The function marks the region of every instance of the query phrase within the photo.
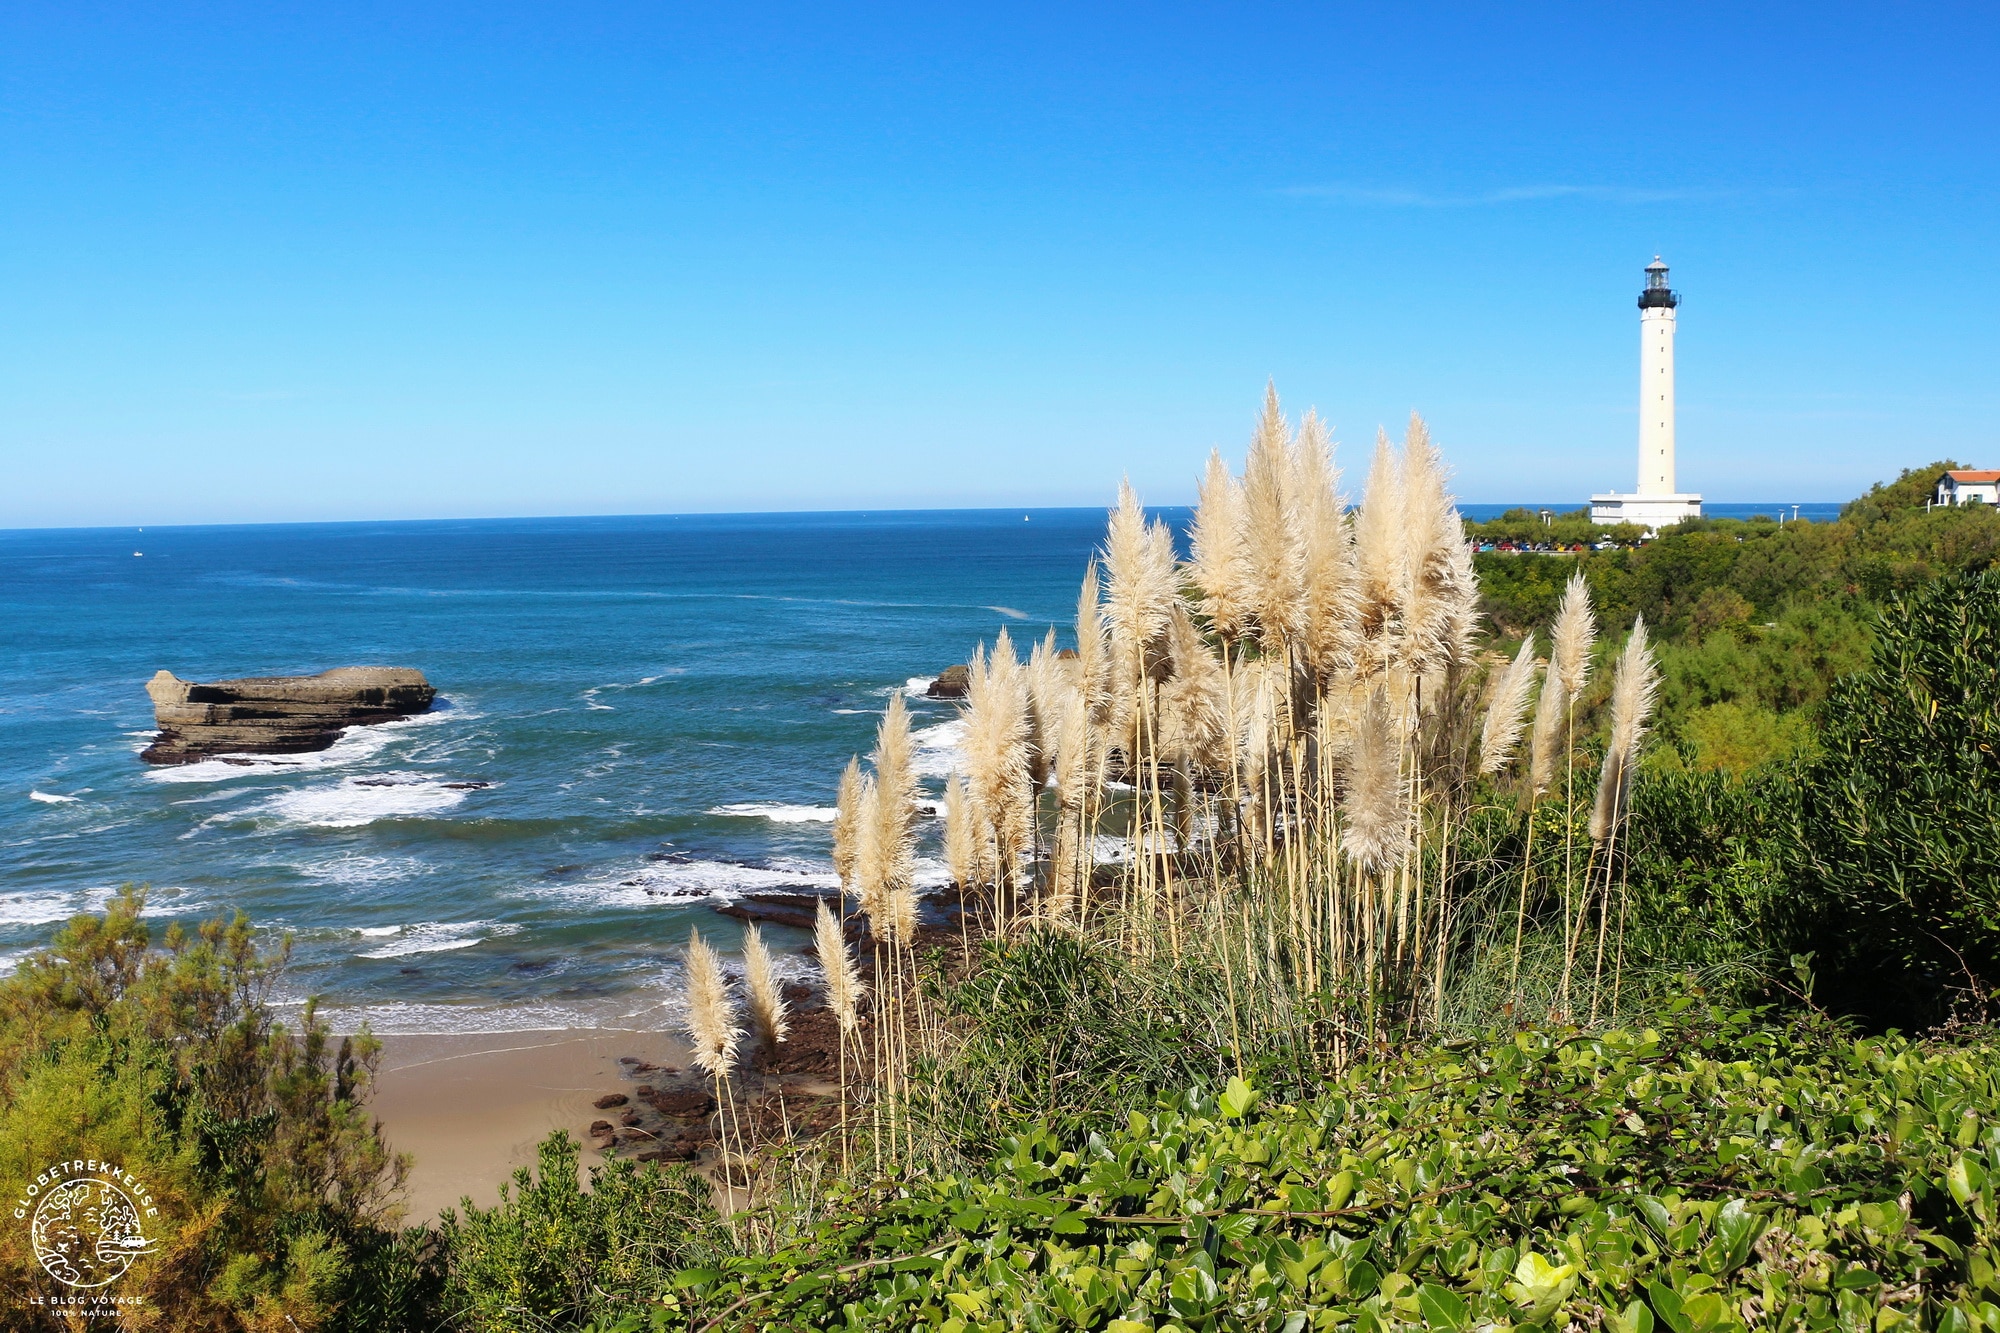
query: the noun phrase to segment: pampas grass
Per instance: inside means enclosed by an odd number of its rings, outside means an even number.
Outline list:
[[[1159,686],[1159,748],[1170,762],[1224,768],[1229,760],[1224,743],[1227,737],[1226,688],[1222,665],[1210,650],[1185,608],[1176,606],[1167,635],[1171,675]]]
[[[1630,767],[1634,763],[1657,697],[1659,674],[1642,616],[1638,617],[1617,662],[1611,698],[1611,732],[1589,829],[1592,843],[1603,843],[1611,836],[1619,814]]]
[[[955,774],[946,779],[943,812],[946,861],[953,881],[965,896],[984,881],[984,859],[981,854],[981,836],[963,778]]]
[[[1487,710],[1480,740],[1480,772],[1496,775],[1510,763],[1524,726],[1539,663],[1534,654],[1534,637],[1531,632],[1524,639],[1513,659],[1500,675]]]
[[[871,932],[879,937],[884,933],[888,886],[888,872],[880,840],[881,824],[879,788],[873,776],[863,775],[855,802],[855,819],[853,829],[853,890],[859,910],[869,919]]]
[[[1246,576],[1247,553],[1245,545],[1242,489],[1225,464],[1218,449],[1210,455],[1190,530],[1191,561],[1189,570],[1200,593],[1202,611],[1213,629],[1227,641],[1241,636],[1249,610],[1242,597]]]
[[[1552,662],[1545,676],[1536,708],[1530,744],[1529,786],[1531,798],[1539,798],[1552,783],[1564,736],[1567,705],[1561,675]]]
[[[736,1023],[718,956],[696,930],[692,930],[686,950],[687,989],[684,1028],[692,1043],[692,1059],[696,1066],[715,1078],[727,1078],[744,1031]]]
[[[1579,569],[1573,573],[1566,586],[1552,633],[1552,666],[1560,678],[1566,699],[1572,703],[1580,700],[1589,675],[1591,651],[1596,635],[1596,619],[1587,585]]]
[[[733,1212],[734,1170],[730,1159],[728,1117],[733,1117],[734,1107],[729,1094],[729,1077],[743,1033],[727,993],[724,975],[717,955],[696,930],[691,930],[685,961],[687,982],[684,1028],[692,1043],[691,1060],[717,1083],[718,1095],[717,1119],[723,1130],[720,1136],[725,1189]],[[738,1156],[743,1146],[740,1125],[737,1130]]]
[[[1376,445],[1361,504],[1353,520],[1356,569],[1356,628],[1358,640],[1357,672],[1364,680],[1385,673],[1398,662],[1411,586],[1410,534],[1406,530],[1402,470],[1385,431],[1378,431]]]
[[[1148,524],[1129,483],[1121,484],[1118,508],[1113,511],[1107,528],[1103,565],[1106,578],[1103,609],[1119,678],[1115,687],[1125,690],[1147,669],[1147,658],[1165,632],[1178,593],[1170,541],[1166,549],[1167,561],[1162,565],[1158,538]]]
[[[997,896],[1003,897],[1017,885],[1022,850],[1032,841],[1032,800],[1026,750],[1028,727],[1025,681],[1006,629],[1000,630],[990,652],[975,652],[970,668],[965,713],[965,775],[971,807],[991,854]]]
[[[1059,657],[1053,631],[1021,662],[1006,630],[971,655],[961,767],[942,788],[942,853],[962,894],[968,960],[972,904],[992,905],[986,926],[1003,937],[1027,920],[1107,933],[1136,960],[1164,952],[1218,968],[1228,987],[1232,1046],[1266,1041],[1288,1057],[1341,1059],[1386,1034],[1444,1023],[1447,985],[1499,974],[1513,915],[1515,1000],[1555,988],[1520,975],[1524,944],[1553,959],[1556,950],[1526,939],[1538,873],[1535,838],[1561,751],[1574,762],[1573,720],[1589,673],[1596,617],[1580,577],[1566,588],[1543,681],[1535,634],[1490,673],[1475,670],[1480,634],[1476,569],[1442,455],[1416,414],[1400,450],[1380,431],[1359,508],[1346,510],[1328,429],[1315,412],[1288,425],[1273,388],[1267,392],[1240,480],[1215,453],[1204,471],[1187,564],[1177,562],[1171,534],[1124,484],[1078,593],[1075,658]],[[877,941],[876,1104],[889,1161],[913,1141],[905,1097],[918,1051],[936,1052],[949,1020],[925,1014],[925,961],[916,956],[908,720],[898,700],[884,719],[871,775],[851,765],[836,812],[837,867],[862,900]],[[1615,852],[1620,804],[1650,705],[1643,637],[1615,689],[1606,829]],[[1593,910],[1604,942],[1595,858],[1575,894],[1570,851],[1585,821],[1566,797],[1561,880],[1564,1014],[1582,923]],[[1117,900],[1089,902],[1100,834],[1125,841]],[[1518,892],[1508,875],[1526,811]],[[1511,786],[1524,797],[1518,804],[1491,799]]]
[[[852,892],[855,884],[856,834],[863,780],[858,756],[851,758],[839,782],[832,831],[832,860],[835,872],[845,891]]]
[[[1350,757],[1344,806],[1348,833],[1342,848],[1357,865],[1378,874],[1400,860],[1407,843],[1406,793],[1400,768],[1399,741],[1383,688],[1373,689],[1357,716]]]
[[[754,1036],[765,1049],[772,1050],[786,1040],[789,1030],[787,1007],[775,974],[772,957],[758,926],[754,923],[747,926],[744,935],[745,984],[749,1000],[748,1009]]]
[[[821,965],[827,1002],[843,1033],[853,1035],[858,1022],[859,1007],[866,995],[866,989],[837,919],[822,899],[817,905],[815,925],[815,946]]]
[[[879,899],[888,929],[884,937],[892,943],[907,939],[902,930],[909,913],[903,902],[914,890],[917,779],[913,768],[914,750],[907,711],[900,694],[893,695],[878,732],[874,758],[874,800],[871,810],[875,830],[871,849],[879,865]]]
[[[1274,386],[1268,385],[1265,401],[1247,456],[1243,484],[1242,522],[1244,559],[1243,599],[1266,657],[1283,657],[1297,631],[1301,599],[1302,576],[1296,532],[1290,435]]]
[[[1333,462],[1332,445],[1326,429],[1316,413],[1309,412],[1302,423],[1294,452],[1294,484],[1297,557],[1301,578],[1300,641],[1303,663],[1321,689],[1337,673],[1351,666],[1359,635],[1357,620],[1357,576],[1351,532],[1338,491],[1339,473]]]

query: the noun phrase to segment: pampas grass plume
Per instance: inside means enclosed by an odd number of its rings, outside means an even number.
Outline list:
[[[1407,837],[1405,793],[1400,769],[1397,731],[1384,691],[1379,687],[1372,691],[1356,720],[1344,807],[1348,833],[1342,845],[1349,858],[1370,870],[1379,871],[1394,863],[1402,854]]]
[[[718,956],[695,929],[691,933],[686,952],[687,990],[684,1027],[693,1044],[693,1063],[712,1076],[725,1077],[734,1059],[742,1031],[735,1022]]]
[[[1354,524],[1355,557],[1357,572],[1357,630],[1360,637],[1359,670],[1364,677],[1379,674],[1393,665],[1404,628],[1404,612],[1410,595],[1411,571],[1404,521],[1402,470],[1385,431],[1378,431],[1374,455]]]
[[[875,765],[875,788],[873,853],[879,860],[879,887],[891,902],[914,879],[917,778],[914,772],[914,748],[907,710],[899,693],[893,696],[878,731],[877,745],[873,757]]]
[[[963,893],[983,881],[983,859],[980,853],[981,840],[963,778],[953,775],[946,780],[943,810],[946,859],[953,881]]]
[[[837,919],[823,899],[818,903],[815,924],[815,942],[824,977],[827,1001],[843,1031],[852,1034],[858,1020],[858,1009],[866,988],[859,978],[856,966]]]
[[[1592,842],[1602,843],[1609,837],[1620,816],[1628,774],[1635,763],[1658,692],[1659,675],[1642,617],[1635,618],[1634,627],[1616,665],[1611,702],[1611,731],[1589,829]]]
[[[1481,773],[1497,774],[1510,762],[1524,726],[1539,663],[1534,655],[1534,637],[1531,632],[1524,639],[1515,657],[1501,673],[1487,711],[1480,740]]]
[[[1596,619],[1586,581],[1579,568],[1568,581],[1552,633],[1552,666],[1560,676],[1568,703],[1580,702],[1589,675],[1591,651],[1596,635]]]
[[[1241,634],[1247,609],[1241,599],[1245,572],[1242,489],[1216,449],[1209,457],[1190,531],[1191,574],[1201,593],[1201,608],[1215,630],[1229,640]]]
[[[1338,491],[1339,473],[1332,460],[1332,445],[1325,426],[1316,413],[1309,411],[1301,425],[1294,451],[1296,540],[1301,586],[1300,631],[1305,662],[1322,681],[1350,664],[1356,643],[1357,583],[1351,532]]]
[[[1539,797],[1552,783],[1559,758],[1565,724],[1566,698],[1560,674],[1552,663],[1545,676],[1536,709],[1530,745],[1530,765],[1529,784],[1533,795]]]
[[[785,1041],[789,1031],[786,1004],[776,977],[770,952],[763,940],[760,928],[754,923],[746,927],[744,941],[745,978],[749,1001],[749,1014],[758,1040],[769,1049]]]
[[[856,853],[856,831],[863,780],[858,756],[853,757],[844,771],[839,783],[832,832],[832,859],[835,871],[844,890],[853,891]]]
[[[879,789],[873,776],[863,775],[857,800],[854,832],[853,889],[859,909],[869,920],[871,929],[879,936],[885,928],[887,871],[880,839],[881,826]]]
[[[1245,568],[1243,601],[1256,620],[1259,640],[1266,656],[1282,656],[1298,631],[1302,574],[1297,543],[1294,482],[1289,433],[1274,385],[1267,385],[1265,403],[1245,463],[1242,515]]]

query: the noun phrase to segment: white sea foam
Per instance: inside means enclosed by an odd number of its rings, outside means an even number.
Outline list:
[[[913,677],[908,679],[903,687],[903,692],[910,697],[917,698],[926,697],[927,691],[937,678],[933,677]]]
[[[344,885],[364,885],[399,882],[428,873],[433,869],[429,864],[416,858],[360,855],[347,855],[297,866],[299,873],[320,882]]]
[[[326,750],[304,754],[223,756],[191,764],[150,768],[146,775],[150,781],[174,784],[216,782],[281,773],[313,772],[345,766],[370,759],[394,743],[411,738],[413,733],[448,722],[472,720],[482,716],[458,706],[447,706],[400,721],[350,727]]]
[[[64,921],[83,913],[102,913],[117,891],[112,887],[96,887],[80,890],[41,890],[0,894],[0,925],[41,925]],[[189,893],[185,888],[168,887],[151,889],[142,916],[155,917],[198,910],[207,904],[199,901],[180,901]]]
[[[1030,619],[1028,613],[1014,608],[997,605],[990,605],[982,608],[996,612],[1011,619],[1020,620]]]
[[[835,819],[837,812],[833,807],[808,806],[770,802],[749,802],[712,807],[705,812],[709,815],[764,818],[777,823],[828,823]]]
[[[8,894],[0,894],[0,925],[36,925],[62,921],[85,910],[80,901],[81,895],[68,891],[55,890]]]
[[[589,1030],[656,1032],[667,1025],[671,1016],[670,993],[664,989],[649,987],[590,1002],[497,1005],[397,1002],[388,1004],[327,1008],[320,1011],[337,1032],[352,1033],[365,1024],[377,1034],[398,1036],[554,1032]]]
[[[487,921],[465,923],[424,922],[392,927],[362,928],[356,932],[365,938],[387,938],[388,942],[376,949],[359,952],[358,957],[379,960],[472,947],[488,939],[518,933],[521,928],[516,925]]]
[[[30,790],[29,799],[36,802],[51,804],[63,804],[76,803],[80,798],[76,796],[50,793],[46,793],[39,790]]]
[[[594,907],[660,908],[707,900],[727,901],[746,893],[775,890],[819,890],[839,888],[839,879],[829,868],[810,862],[782,860],[755,866],[715,861],[654,862],[610,876],[568,883],[532,885],[521,890],[529,896],[577,900]]]
[[[964,759],[963,746],[966,735],[966,722],[962,719],[955,719],[917,730],[911,735],[917,751],[912,764],[913,771],[919,776],[937,778],[948,777],[962,768]]]
[[[303,788],[282,792],[255,808],[254,812],[297,824],[320,827],[358,827],[385,819],[434,815],[460,804],[467,795],[466,789],[453,787],[441,780],[417,774],[392,772],[345,778],[335,785]]]

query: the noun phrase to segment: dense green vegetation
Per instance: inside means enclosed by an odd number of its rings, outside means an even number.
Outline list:
[[[265,952],[245,919],[211,922],[192,934],[172,926],[156,945],[142,916],[144,895],[128,889],[100,917],[80,916],[0,986],[0,1177],[24,1185],[53,1164],[78,1157],[118,1163],[149,1186],[160,1213],[146,1225],[158,1251],[118,1285],[118,1296],[143,1298],[148,1328],[371,1330],[409,1325],[431,1307],[435,1281],[425,1235],[393,1227],[394,1193],[406,1168],[383,1142],[365,1105],[377,1049],[370,1039],[333,1038],[309,1005],[291,1025],[279,1021],[267,998],[289,947]],[[67,1294],[37,1264],[25,1225],[0,1228],[0,1286],[11,1294]],[[53,1312],[12,1311],[10,1328],[60,1327]]]
[[[1893,599],[1947,573],[1984,570],[2000,557],[2000,514],[1985,506],[1926,509],[1943,471],[1960,465],[1946,460],[1910,470],[1846,505],[1835,523],[1711,519],[1685,523],[1646,543],[1567,554],[1485,552],[1477,557],[1486,615],[1500,631],[1516,635],[1549,622],[1570,572],[1581,568],[1607,626],[1623,628],[1641,614],[1662,643],[1664,731],[1673,744],[1659,755],[1662,761],[1737,772],[1811,750],[1814,730],[1806,713],[1821,703],[1834,680],[1867,664],[1872,618]],[[1490,541],[1513,533],[1515,525],[1467,525],[1473,535]]]
[[[843,1199],[833,1215],[773,1250],[686,1273],[668,1308],[719,1327],[923,1327],[966,1333],[1032,1328],[1221,1329],[1563,1327],[1581,1319],[1619,1330],[1785,1328],[1991,1327],[2000,1317],[2000,1220],[1992,1197],[2000,1162],[2000,1083],[1990,1042],[1930,1046],[1900,1038],[1856,1040],[1816,1017],[1784,1022],[1682,1002],[1661,1013],[1659,1028],[1567,1036],[1533,1032],[1392,1056],[1356,1067],[1306,1103],[1265,1105],[1248,1080],[1174,1096],[1089,1134],[1043,1121],[1023,1122],[984,1169]]]
[[[1477,556],[1487,615],[1504,634],[1544,633],[1570,571],[1580,568],[1609,627],[1654,626],[1663,676],[1658,735],[1630,787],[1629,842],[1602,850],[1589,828],[1619,636],[1607,635],[1577,714],[1575,754],[1546,794],[1458,762],[1441,837],[1406,864],[1439,894],[1436,967],[1405,993],[1297,986],[1299,899],[1279,863],[1170,923],[1124,916],[1022,927],[973,948],[912,951],[896,1019],[914,1026],[893,1135],[831,1144],[763,1144],[753,1205],[724,1219],[688,1170],[615,1161],[578,1184],[578,1147],[560,1134],[492,1209],[467,1208],[435,1229],[399,1229],[393,1204],[402,1169],[366,1113],[375,1043],[331,1037],[310,1007],[282,1022],[269,997],[284,959],[239,919],[152,939],[136,892],[73,924],[0,986],[0,1154],[16,1180],[67,1154],[123,1161],[162,1201],[160,1244],[119,1290],[147,1296],[148,1328],[234,1330],[876,1329],[1307,1330],[2000,1329],[2000,1045],[1988,1025],[2000,968],[2000,514],[1923,509],[1941,463],[1871,490],[1832,524],[1703,522],[1614,549]],[[17,1229],[0,1249],[13,1290],[50,1290]]]

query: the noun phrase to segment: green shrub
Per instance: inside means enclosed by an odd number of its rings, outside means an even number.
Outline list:
[[[1386,1056],[1347,1073],[1311,1101],[1262,1107],[1248,1084],[1178,1095],[1097,1134],[1064,1135],[1026,1124],[984,1170],[859,1197],[795,1245],[685,1273],[680,1303],[690,1327],[925,1329],[969,1333],[1029,1328],[1224,1330],[1600,1327],[1622,1330],[2000,1328],[2000,1084],[1992,1042],[1955,1046],[1851,1038],[1821,1019],[1766,1028],[1755,1015],[1681,1004],[1653,1030],[1582,1036],[1535,1032]]]
[[[457,1326],[483,1333],[538,1333],[542,1330],[573,1329],[634,1304],[656,1304],[671,1293],[674,1271],[713,1259],[728,1245],[728,1234],[712,1205],[707,1183],[682,1166],[639,1165],[621,1158],[591,1170],[589,1191],[579,1186],[579,1144],[560,1130],[539,1145],[539,1175],[525,1167],[515,1173],[512,1191],[503,1185],[499,1204],[487,1210],[466,1204],[464,1219],[447,1210],[438,1233],[450,1270],[444,1305]]]
[[[294,1028],[278,1021],[267,999],[290,946],[264,953],[246,919],[208,922],[192,935],[174,926],[156,948],[142,919],[144,893],[129,888],[99,917],[77,917],[0,986],[0,1178],[19,1191],[52,1163],[82,1158],[116,1163],[145,1182],[160,1209],[145,1225],[155,1252],[138,1259],[114,1289],[117,1297],[141,1299],[149,1328],[215,1331],[281,1329],[310,1333],[423,1328],[436,1272],[423,1234],[396,1232],[394,1198],[407,1165],[390,1154],[366,1108],[377,1048],[370,1036],[335,1039],[309,1003]],[[0,1230],[0,1286],[17,1295],[66,1293],[41,1270],[22,1227]],[[16,1313],[9,1328],[60,1328],[53,1311],[36,1306]]]
[[[1940,579],[1897,602],[1881,619],[1872,669],[1839,682],[1824,707],[1820,744],[1824,752],[1803,785],[1800,851],[1804,874],[1827,915],[1823,929],[1840,1001],[1881,1021],[1930,1022],[1945,1016],[1952,1004],[1982,1006],[2000,978],[2000,571]]]

